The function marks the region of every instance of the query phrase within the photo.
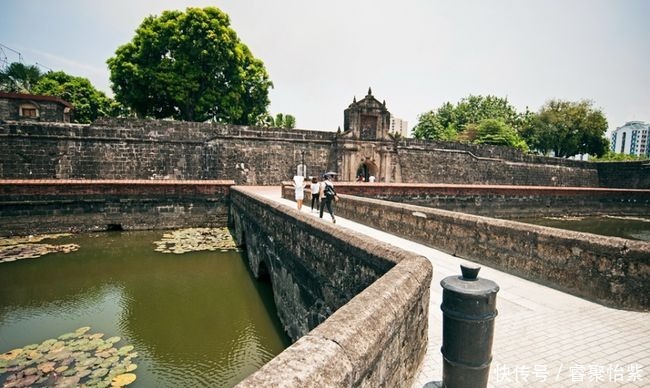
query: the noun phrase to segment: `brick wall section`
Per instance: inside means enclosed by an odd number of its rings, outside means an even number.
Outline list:
[[[316,175],[325,171],[341,169],[348,142],[356,144],[355,140],[347,140],[332,132],[305,130],[293,130],[159,120],[106,119],[89,125],[23,122],[0,123],[0,178],[11,179],[172,179],[183,180],[202,179],[209,180],[222,179],[233,180],[238,184],[258,185],[277,184],[282,180],[291,178],[296,172],[296,166],[301,163],[303,150],[308,175]],[[398,142],[382,141],[372,143],[392,154],[390,170],[404,182],[411,183],[417,182],[463,184],[531,185],[597,187],[650,188],[650,169],[646,163],[604,164],[527,155],[506,147],[469,145],[457,143],[428,142],[410,139]]]
[[[268,184],[292,177],[296,172],[296,166],[301,163],[303,150],[308,173],[316,173],[336,167],[335,154],[332,150],[335,133],[330,132],[272,129],[184,122],[120,120],[114,119],[86,125],[44,123],[0,123],[0,177],[7,179],[122,179],[233,180],[239,184]]]
[[[562,230],[461,213],[372,199],[341,195],[341,200],[336,203],[336,214],[370,226],[447,252],[456,256],[467,258],[501,270],[611,307],[645,311],[650,311],[650,243]]]
[[[423,358],[427,344],[429,290],[432,274],[429,260],[379,242],[371,241],[353,232],[322,223],[314,224],[312,218],[254,194],[253,188],[232,188],[232,220],[237,241],[245,241],[249,264],[254,276],[270,276],[279,317],[287,332],[296,342],[237,387],[302,387],[311,386],[350,387],[409,386]]]
[[[598,163],[599,187],[614,187],[637,188],[650,188],[650,161],[645,161],[623,162],[618,162]]]
[[[442,184],[414,184],[342,183],[335,184],[339,193],[448,210],[493,217],[510,218],[574,215],[601,215],[646,216],[650,215],[650,190],[567,187],[516,186],[466,185]]]
[[[511,159],[490,158],[476,155],[466,150],[446,149],[437,148],[433,145],[419,147],[405,148],[398,148],[398,158],[401,165],[401,173],[403,182],[418,182],[460,184],[511,185],[577,186],[586,187],[598,187],[598,171],[593,164],[582,162],[569,161],[556,158],[526,157],[522,156]]]
[[[111,225],[119,225],[125,230],[162,229],[185,227],[219,227],[227,224],[229,209],[229,191],[234,181],[133,181],[26,180],[0,180],[0,235],[21,235],[56,232],[100,231],[109,229]]]

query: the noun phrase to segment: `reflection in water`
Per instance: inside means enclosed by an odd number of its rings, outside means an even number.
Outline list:
[[[84,326],[91,326],[93,331],[120,336],[139,353],[136,386],[233,386],[284,349],[289,343],[276,318],[270,287],[251,279],[240,253],[197,252],[180,255],[161,254],[153,251],[153,241],[159,239],[163,232],[124,232],[73,236],[67,241],[81,245],[80,251],[68,254],[54,254],[35,259],[0,264],[0,352],[45,340]]]
[[[598,217],[594,216],[592,217],[554,217],[517,219],[517,221],[533,224],[558,228],[563,229],[596,234],[650,242],[650,217],[622,217],[604,216]]]

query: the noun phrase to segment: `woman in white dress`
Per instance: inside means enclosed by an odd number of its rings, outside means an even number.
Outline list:
[[[295,197],[297,205],[298,210],[300,211],[302,207],[304,198],[304,192],[305,186],[304,182],[304,178],[305,177],[296,175],[293,179],[295,191]]]

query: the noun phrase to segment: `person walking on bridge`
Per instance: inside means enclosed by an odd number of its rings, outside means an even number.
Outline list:
[[[311,211],[313,212],[315,207],[317,212],[318,210],[319,212],[320,198],[320,185],[317,178],[313,177],[311,181],[311,187],[310,185],[312,199],[311,200]]]
[[[330,213],[333,223],[337,223],[332,209],[332,200],[337,201],[338,198],[334,189],[334,185],[329,175],[325,175],[324,180],[321,185],[320,192],[320,218],[324,218],[323,217],[324,208],[327,207],[329,213]]]

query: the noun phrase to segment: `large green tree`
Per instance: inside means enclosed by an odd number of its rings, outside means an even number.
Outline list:
[[[248,47],[242,43],[230,25],[229,17],[216,7],[201,8],[187,8],[185,12],[177,11],[164,11],[159,17],[151,16],[146,18],[139,27],[132,41],[118,48],[115,55],[107,61],[111,74],[112,87],[117,100],[141,116],[152,116],[158,118],[172,117],[180,120],[197,121],[210,120],[235,124],[255,124],[266,111],[269,101],[268,92],[272,85],[262,61],[254,57]]]
[[[604,136],[608,126],[606,118],[600,110],[593,108],[592,102],[585,100],[577,102],[558,100],[551,100],[544,105],[537,114],[531,118],[520,132],[530,147],[544,154],[552,153],[558,157],[568,157],[580,154],[589,154],[597,156],[605,155],[609,147],[609,141]]]
[[[473,129],[484,120],[489,119],[499,120],[511,127],[518,128],[521,121],[521,116],[511,104],[506,99],[494,96],[471,95],[454,105],[448,101],[436,110],[425,113],[419,116],[419,120],[414,129],[414,136],[417,138],[435,140],[459,140],[473,140],[462,135],[467,129]]]
[[[53,96],[61,98],[71,103],[74,107],[73,116],[73,121],[79,123],[89,123],[102,116],[109,116],[115,109],[115,103],[102,92],[98,90],[85,78],[72,76],[60,71],[56,72],[49,72],[42,76],[32,90],[34,94]]]
[[[476,131],[476,137],[473,142],[476,144],[486,144],[507,146],[519,149],[526,152],[528,149],[526,142],[522,139],[514,128],[499,119],[483,119],[478,125]]]
[[[32,88],[42,76],[40,69],[36,66],[32,65],[28,65],[18,62],[14,62],[7,66],[4,70],[0,71],[0,91],[11,93],[32,93]]]

